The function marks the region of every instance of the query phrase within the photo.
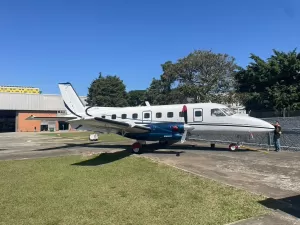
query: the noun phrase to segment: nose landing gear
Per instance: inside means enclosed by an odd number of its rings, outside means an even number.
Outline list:
[[[235,151],[240,148],[240,145],[239,144],[231,143],[229,146],[229,150],[231,151]]]

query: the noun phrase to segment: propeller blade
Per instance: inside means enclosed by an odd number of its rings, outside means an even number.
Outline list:
[[[181,143],[184,143],[186,139],[186,136],[188,131],[186,129],[183,134],[181,139]]]
[[[187,124],[188,119],[187,116],[187,108],[185,104],[182,109],[182,111],[184,119],[185,124]]]
[[[186,124],[184,126],[184,132],[181,139],[181,143],[184,143],[186,139],[187,133],[187,132],[192,130],[195,129],[193,126]]]

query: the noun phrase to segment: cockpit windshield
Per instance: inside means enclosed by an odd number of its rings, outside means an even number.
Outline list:
[[[227,116],[231,116],[235,114],[234,110],[229,108],[221,108],[222,111],[225,112],[225,113]]]
[[[218,108],[214,108],[216,109],[211,109],[211,116],[218,117],[222,116],[226,116],[224,112]]]
[[[231,116],[235,114],[235,113],[232,109],[228,108],[214,108],[216,109],[211,109],[211,116],[217,116],[215,117],[226,116]]]

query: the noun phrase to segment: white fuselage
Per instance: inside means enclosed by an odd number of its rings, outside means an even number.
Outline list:
[[[263,120],[248,116],[238,114],[234,114],[231,110],[224,105],[213,103],[196,103],[194,104],[181,104],[171,105],[149,106],[127,107],[120,108],[98,107],[92,107],[87,109],[87,114],[93,117],[100,117],[120,121],[131,121],[137,124],[145,124],[167,122],[184,122],[184,118],[182,114],[182,109],[184,105],[187,107],[187,123],[195,128],[190,133],[196,135],[211,133],[215,134],[218,133],[222,134],[229,133],[239,134],[246,133],[258,133],[271,132],[274,128],[271,124]],[[76,126],[76,120],[69,121],[73,126]],[[106,129],[99,128],[99,131]],[[87,129],[87,127],[82,127],[82,129]],[[87,116],[85,113],[83,116]]]

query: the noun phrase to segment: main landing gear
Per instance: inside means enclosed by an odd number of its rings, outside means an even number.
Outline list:
[[[132,146],[132,152],[136,154],[140,154],[142,151],[143,144],[144,145],[146,145],[146,141],[139,141],[135,142]]]

